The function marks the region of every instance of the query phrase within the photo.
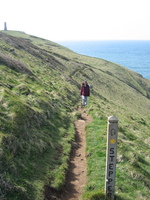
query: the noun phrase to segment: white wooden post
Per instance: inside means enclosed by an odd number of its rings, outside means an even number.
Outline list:
[[[107,199],[114,200],[115,188],[115,183],[116,169],[117,151],[117,147],[118,129],[118,118],[114,116],[109,116],[111,117],[108,117],[107,137],[107,144],[106,161],[106,173],[105,188],[105,192]]]

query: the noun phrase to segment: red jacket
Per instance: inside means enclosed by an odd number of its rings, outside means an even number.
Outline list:
[[[82,86],[80,91],[80,95],[86,96],[90,96],[90,92],[89,85],[85,85],[87,86]]]

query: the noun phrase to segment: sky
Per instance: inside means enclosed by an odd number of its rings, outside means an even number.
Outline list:
[[[80,40],[150,40],[150,0],[1,0],[0,9],[0,30],[4,30],[4,22],[6,22],[8,30],[22,31],[28,34],[44,38],[53,41]]]

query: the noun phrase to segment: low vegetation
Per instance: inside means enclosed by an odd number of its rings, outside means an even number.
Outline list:
[[[106,132],[107,128],[107,116],[105,112],[109,112],[119,117],[118,147],[117,158],[116,185],[115,197],[119,200],[129,200],[136,199],[140,200],[144,199],[148,200],[150,194],[149,190],[150,182],[150,171],[149,166],[150,162],[149,149],[149,138],[148,133],[150,128],[150,124],[146,123],[149,121],[149,116],[145,116],[145,118],[139,114],[130,113],[130,111],[122,109],[119,110],[111,104],[108,108],[108,103],[106,107],[105,101],[96,102],[94,98],[90,99],[89,114],[93,116],[93,122],[86,127],[87,137],[87,148],[86,152],[88,160],[88,181],[85,190],[84,196],[83,196],[85,200],[90,199],[103,199],[104,191],[103,192],[100,190],[105,188],[105,174],[106,152],[106,144],[107,136]],[[96,195],[96,197],[93,196]]]
[[[45,190],[48,187],[60,193],[65,185],[65,176],[67,171],[71,145],[74,140],[74,130],[73,121],[75,120],[72,113],[78,107],[80,100],[79,91],[81,81],[86,79],[88,83],[93,85],[87,109],[89,114],[93,116],[93,121],[86,127],[87,137],[87,147],[86,151],[88,166],[88,170],[87,175],[88,179],[83,196],[83,200],[96,200],[105,198],[104,190],[105,180],[105,166],[107,117],[111,115],[118,116],[119,122],[118,155],[116,181],[116,199],[121,200],[148,200],[150,194],[149,190],[150,182],[150,166],[149,148],[150,136],[149,132],[150,128],[150,81],[145,79],[140,75],[123,67],[105,60],[79,55],[64,47],[50,41],[20,32],[8,31],[1,31],[0,36],[0,150],[0,199],[5,200],[44,200]]]

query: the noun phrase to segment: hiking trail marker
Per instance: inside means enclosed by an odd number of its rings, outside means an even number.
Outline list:
[[[116,167],[117,153],[117,147],[118,129],[118,118],[114,116],[109,116],[111,117],[108,117],[107,137],[107,143],[106,160],[106,174],[105,187],[105,191],[106,197],[110,200],[114,200],[115,186]]]

